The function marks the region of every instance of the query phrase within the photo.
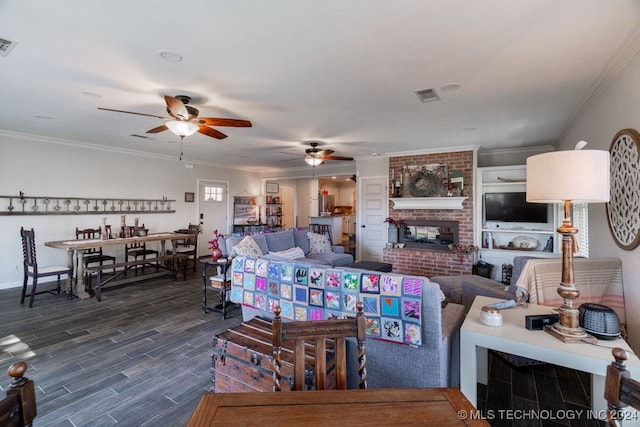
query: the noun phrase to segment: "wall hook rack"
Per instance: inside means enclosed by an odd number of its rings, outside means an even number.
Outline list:
[[[125,198],[65,197],[33,196],[28,196],[21,191],[18,196],[12,196],[0,195],[0,216],[23,215],[65,215],[114,214],[144,213],[148,214],[165,213],[176,213],[171,204],[176,201],[163,197],[159,199]]]

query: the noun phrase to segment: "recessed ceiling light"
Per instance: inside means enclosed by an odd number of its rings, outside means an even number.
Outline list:
[[[449,84],[442,85],[440,89],[444,92],[452,92],[457,90],[461,88],[461,85],[456,83],[449,83]]]
[[[182,56],[179,54],[175,52],[165,50],[161,50],[157,52],[159,56],[163,59],[168,62],[178,62],[182,61]]]
[[[95,92],[88,91],[84,91],[82,92],[81,92],[84,96],[96,98],[101,98],[102,96],[102,95]]]
[[[332,176],[332,177],[330,178],[334,180],[338,178],[336,176]]]
[[[52,120],[53,118],[51,116],[41,115],[35,115],[36,118],[41,119]]]

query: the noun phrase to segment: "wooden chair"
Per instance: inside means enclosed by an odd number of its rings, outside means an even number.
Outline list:
[[[628,370],[627,370],[624,362],[628,359],[628,355],[626,351],[620,348],[615,348],[611,351],[615,360],[607,368],[605,383],[605,398],[608,404],[608,417],[609,425],[616,427],[616,420],[630,419],[620,414],[624,407],[630,406],[640,411],[640,383],[632,379]]]
[[[281,354],[282,342],[287,339],[294,340],[294,383],[293,390],[305,390],[305,341],[314,342],[315,348],[315,389],[320,390],[326,387],[327,368],[326,363],[326,339],[333,339],[335,343],[336,380],[338,389],[347,389],[346,344],[346,338],[351,337],[357,338],[359,370],[359,389],[366,389],[366,364],[365,347],[366,333],[362,302],[358,302],[356,318],[344,319],[282,322],[280,306],[275,307],[272,328],[273,337],[274,391],[281,391]]]
[[[186,255],[183,258],[185,263],[191,261],[193,264],[193,272],[196,272],[198,256],[197,251],[198,235],[200,231],[199,225],[195,225],[189,224],[188,228],[190,236],[181,241],[176,241],[174,244],[174,250],[177,254]],[[171,255],[171,250],[167,252]]]
[[[53,266],[39,266],[37,261],[36,252],[35,234],[33,228],[26,230],[21,226],[20,234],[21,234],[23,253],[23,267],[24,271],[23,284],[21,295],[21,304],[23,304],[27,293],[28,278],[32,277],[32,283],[29,302],[29,308],[33,307],[35,296],[44,293],[55,293],[60,294],[61,288],[60,280],[62,275],[67,275],[69,293],[69,297],[72,298],[72,269],[68,267],[52,265]],[[37,291],[38,279],[50,276],[57,276],[57,287],[54,289],[49,289],[41,291]]]
[[[82,260],[77,260],[82,262],[85,269],[92,264],[99,264],[101,267],[105,262],[109,262],[115,264],[116,260],[115,256],[103,254],[103,250],[100,246],[99,248],[92,248],[85,250]],[[85,229],[80,229],[76,227],[75,234],[77,239],[87,240],[92,239],[101,239],[102,228],[100,227],[96,229],[91,228]],[[91,288],[91,274],[85,274],[85,283]],[[115,275],[115,268],[113,272]]]
[[[36,407],[34,382],[23,376],[28,368],[27,362],[21,361],[11,365],[8,370],[8,374],[13,380],[6,392],[6,398],[0,401],[0,426],[15,427],[30,426],[37,413]]]
[[[129,257],[133,257],[136,262],[139,258],[146,259],[149,255],[153,257],[159,257],[159,250],[150,249],[146,248],[146,243],[142,242],[134,242],[129,244],[125,245],[125,262],[129,262]],[[159,263],[156,262],[154,265],[157,271],[159,268]],[[142,272],[144,275],[145,264],[142,264]],[[138,266],[134,267],[137,274],[138,267]]]

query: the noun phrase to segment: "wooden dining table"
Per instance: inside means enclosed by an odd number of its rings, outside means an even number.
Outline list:
[[[74,295],[82,299],[90,297],[90,294],[85,291],[84,274],[84,267],[82,262],[75,262],[75,260],[80,260],[86,250],[93,248],[102,248],[112,246],[123,246],[133,243],[139,243],[160,242],[161,249],[158,254],[163,257],[166,256],[166,242],[169,241],[173,244],[174,241],[185,239],[185,234],[176,232],[160,232],[141,236],[122,238],[113,238],[104,240],[100,239],[72,239],[60,241],[52,241],[44,242],[45,246],[67,251],[68,257],[68,266],[72,269],[75,283]]]
[[[334,390],[283,392],[217,393],[204,394],[190,420],[188,427],[221,426],[375,426],[425,425],[438,426],[489,426],[487,421],[480,419],[480,414],[463,395],[458,388],[443,388]]]

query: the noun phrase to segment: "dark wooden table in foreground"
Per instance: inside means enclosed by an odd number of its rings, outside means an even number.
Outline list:
[[[378,389],[356,390],[329,390],[296,392],[208,393],[203,396],[188,425],[189,427],[212,426],[268,426],[272,425],[291,426],[355,426],[359,425],[376,426],[420,425],[443,426],[488,426],[487,421],[477,420],[478,412],[462,394],[458,388],[431,388],[427,389]]]

